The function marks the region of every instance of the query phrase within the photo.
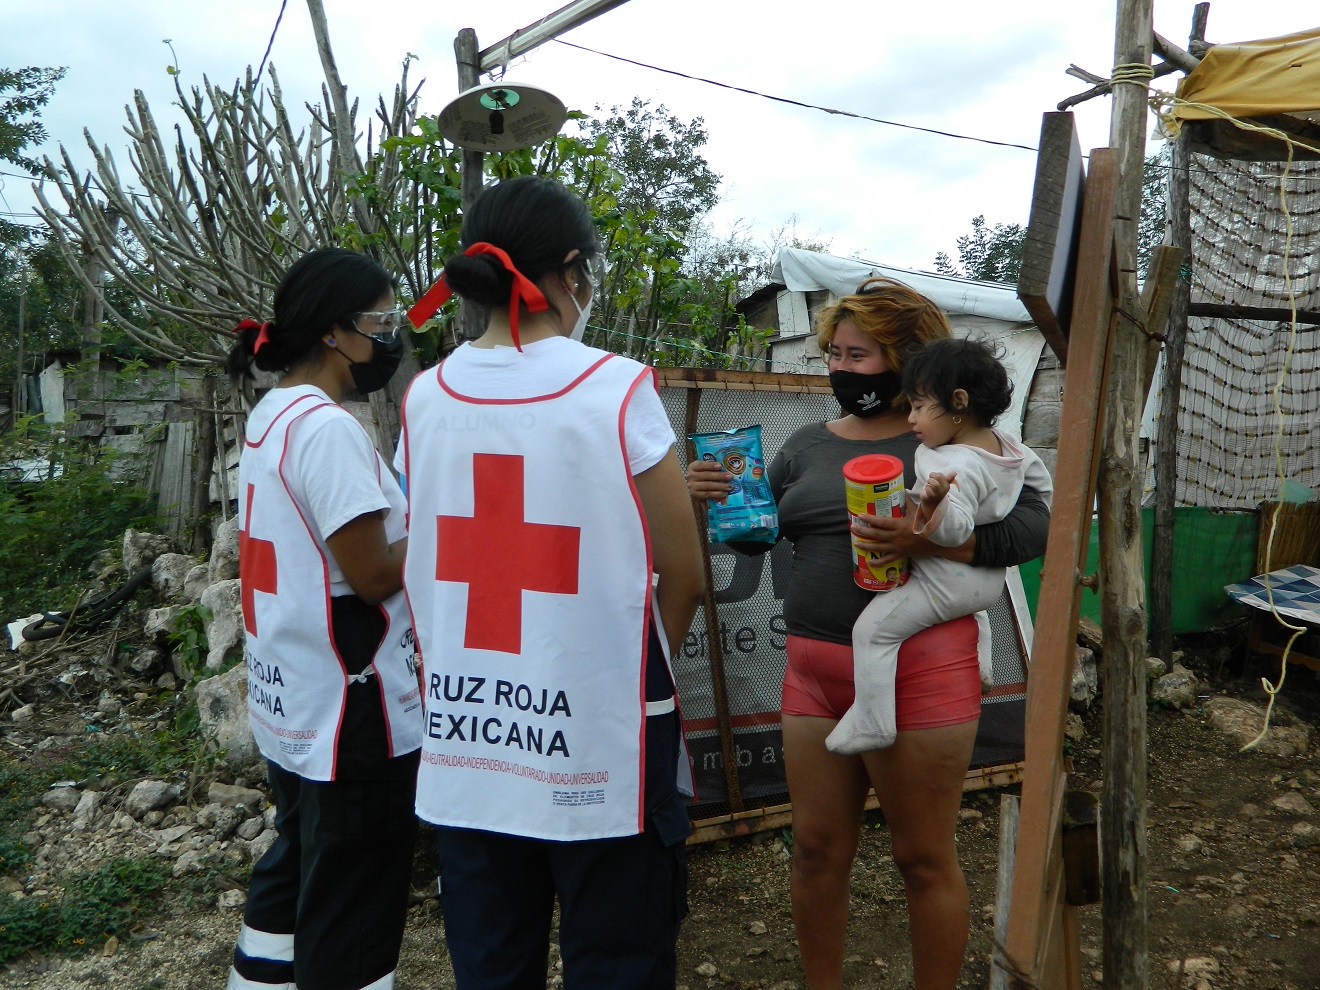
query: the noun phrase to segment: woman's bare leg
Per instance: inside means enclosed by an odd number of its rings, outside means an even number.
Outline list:
[[[966,772],[970,762],[978,724],[974,721],[952,726],[899,732],[895,744],[887,749],[865,753],[861,756],[881,804],[891,836],[895,863],[903,877],[908,902],[915,990],[952,990],[957,986],[969,932],[969,894],[958,859],[955,835]]]
[[[842,965],[849,907],[849,879],[859,840],[863,807],[869,783],[860,757],[835,755],[826,749],[824,739],[838,722],[831,718],[784,715],[782,725],[787,780],[792,807],[793,853],[790,885],[793,919],[809,990],[839,990],[842,985]]]

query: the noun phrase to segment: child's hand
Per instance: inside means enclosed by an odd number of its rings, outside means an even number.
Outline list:
[[[918,496],[918,503],[913,522],[915,532],[920,532],[932,519],[936,510],[947,494],[951,486],[956,483],[956,472],[942,473],[933,471],[929,476],[926,484]]]

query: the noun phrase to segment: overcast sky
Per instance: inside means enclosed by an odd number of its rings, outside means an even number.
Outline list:
[[[1106,76],[1113,63],[1115,3],[1092,0],[1024,0],[998,5],[979,0],[828,0],[775,4],[745,0],[632,0],[563,36],[563,40],[631,60],[821,107],[986,139],[1035,146],[1042,113],[1088,86],[1064,73],[1070,63]],[[1035,158],[1032,152],[911,131],[730,91],[550,42],[509,65],[506,78],[549,88],[573,110],[628,105],[635,96],[664,106],[684,120],[702,117],[711,136],[703,154],[723,180],[712,224],[721,235],[739,223],[760,240],[791,223],[799,236],[830,242],[832,253],[929,271],[937,251],[949,251],[977,213],[991,223],[1026,223]],[[61,142],[85,165],[84,127],[116,156],[121,175],[131,174],[122,129],[134,89],[143,89],[162,128],[175,121],[168,65],[176,65],[186,86],[208,78],[228,85],[261,60],[279,14],[281,0],[1,0],[0,67],[67,65],[69,71],[44,113],[52,158]],[[416,55],[411,78],[424,79],[422,112],[437,113],[458,92],[452,42],[459,28],[472,27],[484,49],[560,6],[567,0],[517,0],[467,4],[429,0],[324,0],[336,59],[349,92],[370,110],[380,93],[391,93],[405,54]],[[1315,0],[1213,0],[1207,40],[1223,43],[1276,36],[1320,25]],[[291,108],[320,98],[321,74],[305,0],[289,0],[270,52]],[[1194,0],[1155,0],[1155,30],[1185,46]],[[1076,110],[1084,150],[1107,143],[1110,100],[1101,97]],[[29,182],[5,175],[0,208],[31,222]]]

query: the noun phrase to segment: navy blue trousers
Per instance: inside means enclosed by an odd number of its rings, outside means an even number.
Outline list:
[[[676,711],[646,718],[645,829],[640,835],[570,842],[545,840],[488,831],[437,827],[442,913],[458,990],[542,990],[546,987],[550,929],[556,898],[560,909],[559,937],[565,990],[673,990],[676,982],[676,944],[680,923],[687,912],[686,839],[692,829],[676,784],[680,719]],[[659,701],[672,696],[673,687],[654,628],[648,653],[646,699]]]

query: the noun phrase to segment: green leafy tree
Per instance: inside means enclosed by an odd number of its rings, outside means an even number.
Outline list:
[[[15,618],[37,611],[68,608],[87,579],[87,569],[97,554],[121,538],[126,527],[150,528],[154,522],[147,493],[125,479],[143,476],[142,455],[119,454],[111,448],[89,447],[67,433],[62,426],[47,426],[37,417],[25,417],[0,439],[0,588],[0,612]]]
[[[581,126],[595,157],[590,171],[596,181],[587,192],[601,224],[607,271],[596,322],[601,329],[591,342],[646,360],[688,363],[711,353],[724,354],[726,322],[733,312],[728,300],[738,279],[736,253],[726,259],[732,266],[713,276],[693,271],[689,241],[704,238],[701,222],[717,201],[719,178],[700,153],[709,138],[700,117],[686,123],[661,106],[636,98],[627,109],[613,106],[603,118],[586,118]]]
[[[1155,248],[1164,242],[1167,223],[1167,208],[1166,191],[1171,162],[1171,146],[1166,142],[1157,154],[1146,157],[1143,164],[1141,207],[1137,233],[1137,261],[1139,273],[1144,276]]]
[[[587,119],[584,123],[589,138],[603,138],[610,162],[620,178],[615,195],[619,208],[647,220],[642,229],[657,228],[676,237],[685,239],[694,225],[715,206],[720,176],[714,173],[700,153],[709,138],[702,117],[686,123],[670,113],[663,104],[652,108],[649,103],[636,97],[626,110],[612,106],[607,117]]]
[[[43,171],[42,163],[27,154],[28,149],[41,144],[48,136],[40,118],[41,112],[53,94],[55,85],[66,73],[63,67],[25,67],[17,69],[0,68],[0,162],[15,166],[35,175]],[[28,227],[0,218],[0,247],[6,251],[23,246],[29,235]]]
[[[63,348],[75,348],[79,345],[81,325],[82,286],[54,243],[46,238],[33,237],[0,253],[0,381],[11,383],[16,380],[18,355],[23,352],[26,370],[38,368],[44,354]],[[19,347],[20,307],[22,311],[23,342]]]
[[[971,220],[972,233],[956,238],[958,264],[954,264],[946,252],[939,252],[935,259],[935,270],[941,274],[965,278],[1005,283],[1015,283],[1020,272],[1022,248],[1027,228],[1017,224],[996,223],[993,227],[988,226],[984,215],[978,215]]]
[[[727,342],[738,337],[732,305],[749,269],[748,251],[735,239],[702,257],[692,251],[692,243],[715,244],[701,222],[717,200],[718,177],[699,153],[707,138],[701,119],[685,123],[660,107],[636,99],[626,111],[614,107],[603,120],[575,111],[569,119],[577,124],[539,147],[486,157],[486,172],[493,180],[528,174],[551,175],[587,200],[597,224],[606,267],[586,339],[589,343],[645,360],[669,363],[728,363]]]
[[[956,238],[958,263],[954,264],[946,252],[937,253],[934,264],[936,272],[953,276],[1005,283],[1016,283],[1020,271],[1022,250],[1027,228],[1017,224],[998,223],[989,228],[984,215],[971,219],[972,233]],[[1156,154],[1144,159],[1141,208],[1138,224],[1138,272],[1144,276],[1154,249],[1164,241],[1166,225],[1166,192],[1169,169],[1169,151],[1167,145]]]
[[[65,75],[66,69],[62,67],[26,67],[17,69],[0,68],[0,160],[20,167],[34,174],[44,171],[42,163],[26,154],[28,148],[41,144],[46,138],[46,131],[40,120],[40,113],[53,94],[55,85]]]

